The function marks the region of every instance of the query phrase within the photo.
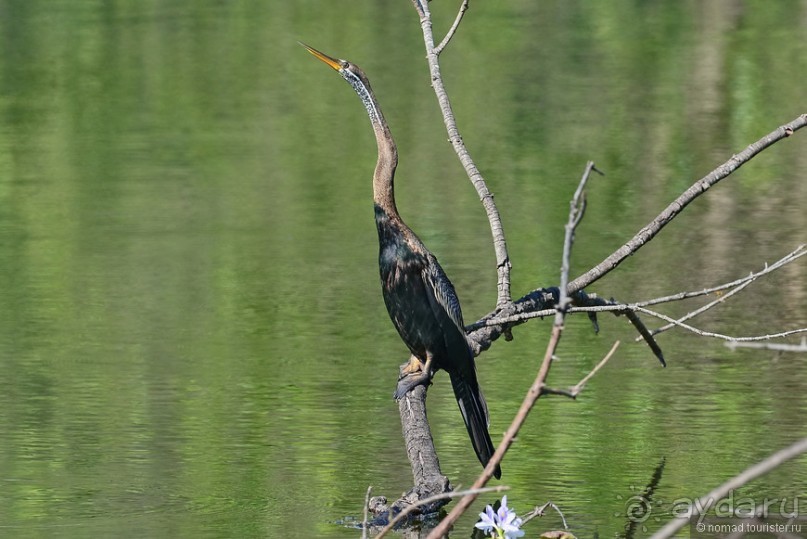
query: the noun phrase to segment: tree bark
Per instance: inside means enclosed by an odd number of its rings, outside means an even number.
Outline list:
[[[408,505],[414,504],[423,499],[452,490],[449,479],[441,473],[437,456],[427,417],[425,400],[427,391],[425,386],[418,386],[403,397],[398,402],[403,434],[407,455],[412,467],[414,486],[392,505],[392,514],[397,513]],[[436,512],[451,500],[445,498],[423,506],[417,513],[427,514]]]

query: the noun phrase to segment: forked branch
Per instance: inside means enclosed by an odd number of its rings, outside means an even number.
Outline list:
[[[732,296],[738,293],[761,276],[776,270],[789,263],[799,258],[807,253],[807,245],[801,245],[796,249],[770,266],[766,265],[764,269],[756,273],[752,273],[746,277],[738,280],[728,285],[723,285],[710,289],[710,293],[730,289],[727,293],[721,295],[716,299],[676,320],[677,323],[682,323],[724,302]],[[676,323],[669,323],[651,332],[655,335],[676,326]],[[646,306],[652,303],[644,301],[642,306]],[[692,293],[687,297],[693,297],[696,295]]]
[[[553,394],[565,396],[575,400],[584,388],[586,383],[608,362],[616,351],[620,344],[620,341],[616,341],[610,350],[596,366],[582,379],[575,386],[571,387],[567,390],[562,390],[552,389],[545,386],[543,389],[543,393],[548,394]]]
[[[439,104],[450,142],[474,187],[486,212],[492,234],[497,266],[497,309],[511,303],[510,278],[511,266],[500,216],[492,195],[482,175],[476,166],[465,145],[458,129],[449,98],[443,83],[439,61],[439,54],[454,34],[469,3],[464,1],[454,25],[439,47],[435,47],[429,6],[427,0],[412,0],[414,7],[419,14],[431,78],[431,83]]]
[[[690,291],[682,292],[666,296],[638,302],[635,304],[644,307],[657,304],[670,302],[702,296],[724,291],[741,285],[749,281],[753,281],[766,274],[773,272],[807,254],[807,244],[801,244],[794,250],[772,264],[765,264],[764,268],[756,273],[752,272],[748,275],[730,282],[718,285],[697,291]]]
[[[523,425],[536,402],[543,395],[548,394],[546,382],[562,333],[567,309],[567,298],[564,287],[560,292],[551,336],[536,378],[525,396],[519,409],[487,465],[473,485],[472,489],[482,488],[491,478]],[[582,219],[584,208],[584,188],[592,171],[596,170],[593,163],[589,161],[582,176],[570,206],[569,216],[566,227],[560,279],[562,283],[568,279],[569,263],[576,228]],[[451,511],[427,537],[431,539],[443,537],[456,520],[469,508],[478,495],[471,493],[462,498]],[[597,372],[606,359],[592,371]],[[591,376],[584,378],[581,384],[588,380]]]
[[[664,320],[675,326],[686,330],[701,336],[715,338],[732,342],[743,342],[762,341],[777,338],[782,338],[798,334],[807,332],[807,328],[802,328],[769,334],[753,336],[732,336],[719,333],[702,330],[674,319],[670,317],[643,307],[635,307],[636,311]]]
[[[526,395],[519,410],[486,468],[474,484],[472,490],[482,488],[491,477],[538,398],[542,395],[554,392],[576,397],[583,385],[608,359],[613,351],[585,378],[568,392],[554,391],[547,387],[546,381],[563,329],[564,320],[567,313],[585,310],[611,310],[628,316],[652,348],[654,344],[653,338],[636,316],[636,311],[657,314],[644,308],[615,304],[584,293],[583,289],[612,270],[651,239],[692,201],[765,149],[807,125],[807,114],[802,115],[750,145],[691,186],[630,240],[596,266],[569,282],[569,256],[575,229],[583,213],[582,184],[572,205],[565,241],[560,288],[536,289],[514,302],[511,298],[510,279],[511,266],[499,213],[484,179],[471,158],[462,140],[441,75],[439,56],[454,37],[468,7],[468,0],[463,0],[455,21],[439,45],[435,46],[428,0],[412,0],[420,19],[432,85],[442,113],[449,140],[483,204],[490,224],[497,264],[497,304],[493,311],[468,328],[468,336],[477,355],[502,335],[509,335],[510,328],[534,317],[556,315],[551,337],[535,380]],[[442,537],[460,514],[471,504],[476,493],[464,497],[444,520],[431,533],[428,537]],[[425,408],[418,414],[417,421],[425,422]],[[584,179],[595,169],[589,162]],[[664,361],[656,345],[654,352]]]
[[[436,502],[458,497],[465,496],[472,493],[477,494],[496,492],[501,492],[509,490],[509,486],[502,485],[494,487],[488,487],[476,489],[460,490],[438,494],[422,500],[406,508],[396,515],[373,539],[381,539],[409,516],[422,507]]]
[[[435,49],[435,54],[437,55],[441,54],[456,32],[469,5],[469,0],[463,0],[460,9],[454,22],[444,38],[441,42]]]
[[[654,335],[670,327],[677,327],[704,336],[739,342],[766,340],[807,331],[807,328],[799,328],[788,332],[749,337],[731,336],[704,331],[684,323],[684,321],[717,305],[746,286],[763,276],[780,269],[807,254],[807,245],[801,245],[772,264],[766,264],[763,269],[736,280],[700,290],[683,292],[661,297],[624,304],[593,299],[588,305],[576,305],[569,308],[568,313],[589,312],[587,313],[608,312],[626,313],[632,311],[641,312],[668,322],[668,325],[649,333]],[[504,317],[500,313],[490,318],[484,318],[469,327],[473,334],[485,328],[495,328],[501,326],[514,326],[533,318],[542,318],[554,314],[554,308],[532,308],[538,305],[545,307],[546,302],[537,302],[530,299],[534,292],[516,301],[513,307],[528,306]],[[678,301],[726,291],[730,290],[716,300],[676,320],[648,308],[649,306]]]
[[[725,178],[762,151],[777,142],[792,135],[796,131],[807,125],[807,114],[803,114],[792,121],[780,127],[753,143],[705,176],[699,180],[672,202],[652,221],[644,227],[630,240],[599,264],[571,282],[569,286],[569,292],[573,292],[584,288],[613,270],[626,258],[634,253],[650,240],[690,203],[720,181]]]

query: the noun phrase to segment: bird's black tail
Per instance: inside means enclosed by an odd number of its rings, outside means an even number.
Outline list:
[[[464,372],[449,372],[450,377],[456,398],[475,452],[483,467],[487,465],[495,450],[488,429],[488,415],[487,406],[478,384],[472,363],[471,368]],[[497,466],[494,475],[498,480],[501,476],[501,468]]]

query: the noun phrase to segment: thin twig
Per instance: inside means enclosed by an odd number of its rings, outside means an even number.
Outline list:
[[[562,260],[560,284],[560,298],[558,306],[558,310],[566,311],[569,300],[567,290],[571,251],[572,246],[576,229],[583,217],[585,210],[585,201],[584,190],[590,176],[592,170],[596,170],[593,161],[588,161],[578,185],[570,203],[570,209],[567,223],[565,227],[564,245],[563,249]]]
[[[785,265],[807,254],[807,244],[803,244],[798,246],[795,250],[770,265],[766,264],[764,268],[756,273],[752,272],[746,276],[733,281],[698,291],[689,291],[652,299],[640,302],[636,302],[637,305],[646,306],[677,301],[710,294],[724,290],[733,288],[748,282],[753,281],[759,277],[779,269]]]
[[[657,234],[679,213],[690,203],[710,188],[729,175],[762,151],[773,144],[792,135],[796,131],[807,125],[807,114],[803,114],[790,122],[780,127],[753,143],[705,176],[696,182],[663,210],[656,218],[638,232],[635,236],[600,263],[570,283],[569,288],[570,293],[584,288],[616,268],[624,259],[633,254]]]
[[[620,345],[620,341],[617,340],[609,351],[601,361],[596,365],[594,369],[579,382],[569,390],[576,397],[582,390],[587,382],[608,362]]]
[[[501,218],[493,198],[482,175],[472,159],[459,132],[448,95],[443,84],[438,55],[435,49],[431,18],[428,2],[423,0],[412,0],[420,19],[430,73],[431,83],[439,104],[449,139],[468,177],[474,186],[485,210],[490,225],[496,258],[497,272],[497,309],[511,303],[510,278],[511,265],[507,249]]]
[[[580,394],[586,383],[592,377],[609,361],[621,342],[616,341],[604,358],[576,385],[567,389],[558,389],[545,386],[541,388],[542,395],[556,395],[568,397],[574,400]]]
[[[726,293],[720,296],[716,299],[685,315],[677,319],[679,323],[684,322],[697,316],[725,301],[741,291],[752,283],[754,279],[750,279]],[[654,335],[661,333],[675,327],[674,323],[669,323],[652,331],[651,334]]]
[[[807,451],[807,438],[803,438],[790,446],[771,455],[764,460],[748,468],[744,471],[713,490],[690,506],[686,514],[679,515],[679,518],[670,521],[660,530],[653,535],[650,539],[665,539],[671,537],[680,529],[690,522],[691,517],[704,514],[720,500],[732,491],[765,474],[787,461]]]
[[[725,343],[726,346],[733,350],[737,348],[750,348],[789,352],[807,352],[807,339],[802,338],[800,344],[794,345],[790,344],[768,343],[742,342],[733,341]]]
[[[522,517],[522,526],[531,520],[536,517],[543,517],[545,511],[547,507],[553,508],[561,517],[564,529],[568,529],[568,525],[564,515],[557,505],[550,501],[548,501],[543,505],[539,507],[537,506],[531,511]]]
[[[720,288],[720,289],[733,288],[728,292],[720,296],[715,300],[689,313],[678,319],[678,322],[683,322],[692,318],[708,310],[725,301],[732,296],[738,293],[753,282],[759,277],[765,274],[775,270],[800,257],[807,254],[807,250],[804,245],[800,245],[797,249],[773,264],[756,273],[752,273],[746,277],[739,280],[738,284],[733,287]],[[652,331],[652,335],[656,335],[675,326],[671,323]]]
[[[455,34],[460,24],[465,13],[468,9],[469,0],[463,0],[454,22],[441,42],[434,50],[435,54],[439,56],[443,51]]]
[[[678,213],[683,206],[678,206],[683,199],[687,204],[693,199],[737,168],[768,147],[807,125],[807,114],[803,114],[796,119],[749,146],[745,150],[728,161],[697,182],[684,193],[663,212],[641,230],[627,243],[596,266],[570,283],[569,291],[591,284],[605,274],[649,240],[670,220]],[[536,297],[546,296],[546,289],[536,289],[526,294],[517,301],[500,305],[468,327],[470,340],[474,343],[474,348],[476,353],[489,348],[491,344],[503,335],[508,335],[512,327],[528,320],[553,314],[552,310],[531,310],[546,305],[541,301],[536,301]],[[685,292],[662,298],[643,302],[644,305],[668,302],[707,294],[735,286],[744,280],[741,280],[698,292]],[[797,258],[807,253],[804,244],[786,258]],[[596,309],[570,309],[569,312],[594,311],[614,311],[613,307]],[[783,264],[793,261],[783,259]]]
[[[566,311],[565,306],[566,295],[564,286],[560,292],[552,332],[539,370],[533,383],[527,392],[517,413],[504,435],[496,450],[483,471],[475,482],[472,488],[481,488],[489,481],[523,425],[536,402],[544,393],[546,380],[562,334]],[[570,205],[569,218],[566,226],[563,255],[564,262],[561,268],[561,282],[568,279],[569,261],[576,226],[580,223],[579,215],[582,210],[581,202],[583,189],[594,166],[593,162],[589,162],[581,179],[580,184]],[[431,539],[443,537],[456,520],[467,510],[476,498],[476,494],[470,494],[463,497],[459,502],[427,537]]]
[[[487,319],[483,319],[472,326],[472,329],[477,329],[480,327],[488,327],[519,323],[534,318],[542,318],[553,315],[557,309],[544,309],[537,311],[532,311],[520,313],[514,315],[498,317]],[[571,307],[567,311],[569,314],[583,310],[572,306]],[[602,308],[601,311],[612,311],[618,309],[612,308]]]
[[[744,336],[736,337],[713,332],[705,331],[679,321],[673,318],[653,310],[642,307],[648,302],[637,302],[639,303],[605,305],[581,307],[571,307],[566,310],[568,314],[583,312],[614,312],[624,314],[633,311],[641,312],[671,323],[678,327],[705,337],[711,337],[734,342],[743,342],[762,341],[807,332],[807,328],[800,328],[779,333],[754,336]],[[479,321],[478,326],[480,327],[519,323],[534,318],[542,318],[554,314],[556,309],[544,309],[539,311],[526,312],[510,316]]]
[[[777,270],[807,254],[807,244],[801,244],[794,250],[770,265],[766,264],[763,269],[733,281],[698,291],[689,291],[632,303],[628,305],[630,308],[643,307],[672,302],[706,295],[737,287],[752,282],[760,277]],[[538,311],[526,312],[510,316],[489,318],[481,320],[471,326],[472,328],[517,323],[533,318],[544,317],[554,314],[554,309],[546,309]],[[568,313],[585,312],[596,312],[619,311],[619,306],[586,307],[572,307],[568,308]]]
[[[552,356],[560,339],[561,326],[554,325],[551,337],[540,368],[535,380],[525,396],[519,409],[486,467],[473,485],[474,489],[483,487],[492,476],[494,471],[513,442],[538,398],[542,395],[542,391],[552,360]],[[447,516],[428,534],[428,539],[436,539],[445,536],[452,525],[467,509],[476,498],[474,493],[463,497]]]
[[[372,490],[372,486],[368,486],[365,498],[364,505],[363,515],[362,532],[362,539],[367,539],[368,522],[369,514],[369,505],[370,495]]]
[[[744,342],[763,341],[777,338],[781,338],[796,334],[807,332],[807,328],[799,328],[778,333],[753,336],[742,336],[738,337],[702,330],[687,324],[679,322],[673,318],[653,310],[647,309],[636,304],[620,304],[618,305],[611,305],[588,307],[573,307],[568,309],[568,314],[583,312],[616,312],[625,313],[631,311],[637,311],[671,323],[680,328],[702,336],[716,338],[732,342]],[[490,321],[490,325],[499,325],[503,323],[511,323],[524,321],[532,318],[545,317],[554,313],[554,309],[546,309],[544,310],[521,314]],[[488,321],[483,323],[488,326]]]
[[[756,336],[735,337],[714,332],[704,331],[687,324],[679,322],[671,317],[646,308],[633,305],[626,305],[628,309],[644,313],[669,322],[678,327],[702,336],[716,338],[734,342],[747,342],[769,340],[775,338],[780,338],[795,334],[807,332],[807,328],[800,328],[779,333]]]
[[[482,493],[507,491],[511,487],[503,485],[494,487],[474,488],[466,490],[460,490],[452,492],[447,492],[435,495],[421,500],[417,503],[407,507],[395,516],[373,539],[380,539],[390,531],[401,521],[413,511],[420,507],[440,500],[458,497],[473,494],[477,495]]]

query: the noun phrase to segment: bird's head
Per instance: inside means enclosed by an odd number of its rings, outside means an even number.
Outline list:
[[[304,47],[315,57],[335,70],[350,84],[359,96],[366,108],[371,120],[374,124],[379,121],[381,116],[373,93],[368,79],[362,70],[354,64],[346,60],[333,58],[301,42],[298,42]]]

